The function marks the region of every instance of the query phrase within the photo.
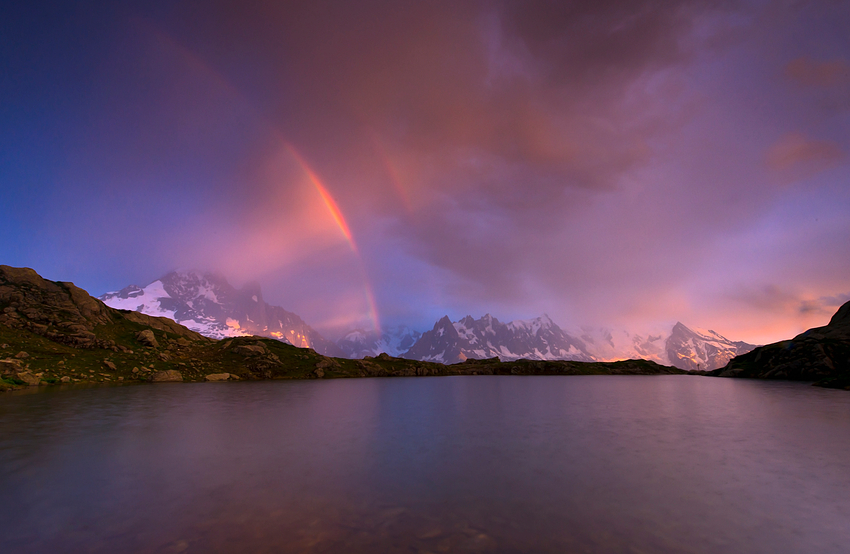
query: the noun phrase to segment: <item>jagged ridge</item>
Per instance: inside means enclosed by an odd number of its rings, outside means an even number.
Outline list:
[[[267,304],[263,299],[260,284],[250,283],[239,289],[234,288],[224,277],[210,272],[202,273],[194,271],[173,271],[143,287],[131,285],[119,291],[104,294],[99,298],[109,306],[169,318],[205,336],[218,339],[230,337],[257,335],[276,339],[301,347],[309,347],[324,355],[343,356],[342,351],[332,342],[326,339],[297,315],[280,307]]]
[[[488,313],[477,321],[469,315],[455,323],[446,316],[439,320],[432,330],[428,331],[404,354],[405,358],[449,363],[455,363],[470,359],[483,359],[496,357],[503,361],[523,359],[538,360],[550,360],[595,361],[581,340],[567,334],[546,315],[532,320],[503,323]]]

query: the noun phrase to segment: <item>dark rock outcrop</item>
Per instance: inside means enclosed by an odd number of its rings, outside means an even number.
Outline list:
[[[710,372],[711,375],[726,377],[741,377],[814,381],[821,386],[850,389],[850,301],[839,308],[839,309],[826,326],[810,329],[792,339],[759,347],[746,354],[734,358],[723,368]]]
[[[154,348],[158,348],[159,346],[154,334],[150,329],[146,329],[137,333],[136,338],[139,342],[146,346]]]

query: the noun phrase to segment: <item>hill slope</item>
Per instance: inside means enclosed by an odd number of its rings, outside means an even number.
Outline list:
[[[710,373],[713,375],[724,377],[742,377],[814,381],[821,386],[850,389],[850,301],[842,305],[826,326],[810,329],[792,339],[759,347],[746,354],[734,358],[724,367]]]

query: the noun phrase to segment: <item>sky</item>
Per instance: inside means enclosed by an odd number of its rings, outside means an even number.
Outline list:
[[[761,345],[825,323],[850,293],[850,3],[843,1],[371,1],[5,2],[0,14],[0,264],[31,267],[48,279],[70,281],[96,295],[132,284],[144,285],[177,268],[218,271],[236,285],[260,282],[266,301],[295,312],[331,339],[351,328],[382,328],[402,324],[426,331],[439,317],[491,314],[503,321],[548,315],[562,327],[603,326],[639,331],[681,322]]]

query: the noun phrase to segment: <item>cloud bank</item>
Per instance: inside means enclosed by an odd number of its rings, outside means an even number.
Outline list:
[[[25,122],[48,131],[56,141],[15,143],[22,166],[39,164],[37,146],[59,160],[35,188],[50,199],[31,224],[43,229],[26,251],[41,251],[61,234],[59,252],[36,256],[10,250],[5,255],[32,265],[78,275],[97,291],[155,277],[173,267],[207,267],[264,284],[266,298],[293,310],[331,334],[368,320],[373,306],[385,322],[427,327],[446,312],[453,318],[490,312],[505,320],[547,312],[561,325],[612,324],[638,328],[678,320],[752,342],[776,339],[824,321],[827,299],[850,291],[850,197],[846,185],[848,130],[847,6],[832,2],[665,2],[648,1],[284,2],[146,4],[57,15],[42,57],[18,52],[4,86],[15,86],[14,109],[36,113],[38,106],[57,107]],[[30,98],[45,80],[54,79],[63,93]],[[73,72],[47,62],[62,49]],[[15,198],[28,198],[23,177],[14,177]]]

